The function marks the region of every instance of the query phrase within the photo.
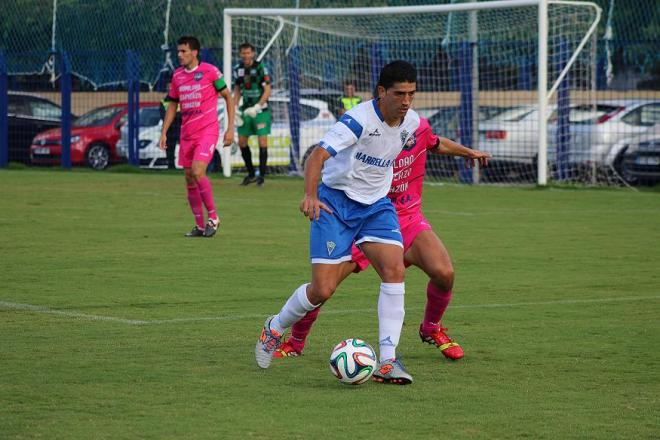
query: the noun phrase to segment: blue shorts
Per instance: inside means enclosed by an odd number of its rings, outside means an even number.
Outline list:
[[[371,205],[366,205],[355,201],[346,196],[343,191],[334,189],[321,184],[318,190],[319,200],[326,204],[334,213],[330,214],[321,209],[319,220],[311,221],[310,240],[310,256],[312,264],[335,264],[351,260],[351,249],[354,241],[357,245],[363,242],[374,242],[391,244],[403,247],[403,242],[395,209],[388,197],[384,197]]]

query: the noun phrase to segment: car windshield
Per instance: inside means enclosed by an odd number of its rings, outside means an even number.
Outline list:
[[[123,109],[122,107],[103,107],[92,110],[83,115],[75,121],[75,126],[79,127],[102,126],[109,124]]]
[[[569,116],[570,123],[581,124],[593,124],[597,122],[605,116],[621,110],[622,108],[618,106],[604,105],[579,105],[571,108]]]
[[[272,119],[276,121],[289,121],[289,102],[273,100],[268,103],[271,110]],[[300,104],[299,109],[299,113],[300,122],[310,121],[318,117],[320,112],[319,108],[305,104]]]
[[[38,100],[30,101],[30,107],[32,112],[32,116],[42,119],[59,120],[61,117],[61,109],[54,104],[47,101]]]
[[[458,107],[452,107],[448,108],[443,108],[439,110],[429,118],[429,124],[433,127],[446,127],[450,122],[458,110]]]
[[[491,118],[492,121],[497,121],[516,122],[521,120],[531,114],[534,110],[533,108],[525,107],[517,107],[504,111],[498,114]]]
[[[429,123],[435,133],[450,137],[450,138],[458,136],[458,132],[460,120],[460,107],[447,107],[440,109],[429,118]],[[494,106],[479,106],[479,121],[486,121],[503,112],[512,110],[510,108]]]
[[[480,115],[483,121],[484,120],[490,119],[506,111],[510,110],[510,107],[488,106],[480,106],[479,109],[481,114]]]
[[[158,125],[160,118],[160,111],[158,107],[152,106],[154,107],[144,107],[140,109],[139,118],[141,127],[149,127]]]

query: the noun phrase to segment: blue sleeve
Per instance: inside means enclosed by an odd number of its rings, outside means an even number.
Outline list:
[[[341,151],[357,143],[363,132],[363,127],[353,116],[346,112],[340,119],[322,138],[319,144],[322,148],[326,149],[332,156],[334,156]]]

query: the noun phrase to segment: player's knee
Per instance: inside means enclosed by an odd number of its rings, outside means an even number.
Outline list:
[[[405,277],[405,267],[402,261],[390,264],[384,265],[381,269],[381,277],[383,282],[402,282]]]
[[[201,179],[205,176],[205,170],[201,168],[193,168],[192,171],[193,178],[195,182],[199,181]]]
[[[315,305],[323,303],[329,299],[334,293],[336,289],[336,283],[312,283],[310,291],[310,302]]]
[[[454,270],[451,266],[449,267],[438,267],[433,270],[430,275],[432,282],[440,289],[444,291],[452,290],[454,282]]]

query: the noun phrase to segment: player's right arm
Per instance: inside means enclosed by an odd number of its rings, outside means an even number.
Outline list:
[[[332,211],[325,204],[318,199],[318,183],[320,179],[323,163],[332,156],[326,149],[317,147],[311,153],[305,164],[305,194],[300,204],[300,210],[304,215],[308,217],[310,221],[319,219],[321,209],[332,215]]]
[[[162,127],[160,139],[159,144],[159,148],[162,150],[166,150],[167,146],[166,144],[167,138],[167,132],[175,118],[177,110],[177,106],[175,102],[173,102],[169,105],[168,105]]]
[[[356,144],[363,132],[363,127],[356,119],[354,115],[346,112],[340,119],[323,137],[306,162],[305,171],[305,196],[302,201],[300,207],[301,212],[312,220],[318,220],[320,216],[320,210],[322,209],[331,214],[333,213],[327,206],[318,200],[317,190],[324,162],[332,157],[336,156],[340,152]]]
[[[234,87],[233,100],[234,104],[237,106],[239,105],[241,97],[241,90],[239,85],[237,83]]]

